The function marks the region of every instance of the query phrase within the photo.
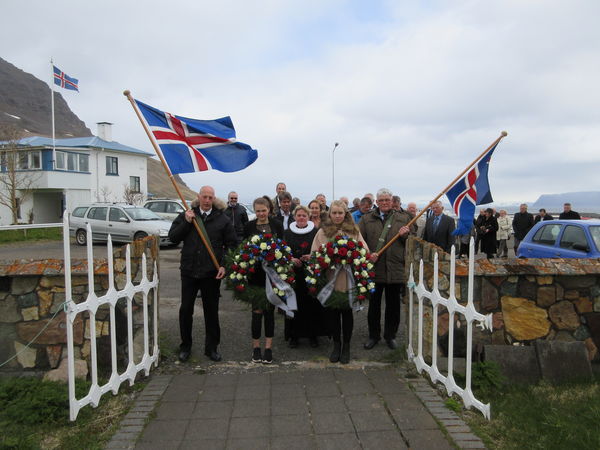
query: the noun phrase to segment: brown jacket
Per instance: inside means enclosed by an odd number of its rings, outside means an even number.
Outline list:
[[[374,281],[377,283],[406,283],[405,267],[405,243],[407,236],[398,238],[380,257],[375,265],[375,277]],[[383,231],[384,223],[380,216],[379,209],[377,208],[362,216],[358,225],[361,233],[364,237],[371,251],[375,252],[378,246],[378,241]],[[404,211],[392,211],[393,217],[390,228],[385,239],[384,244],[391,240],[399,231],[401,227],[407,225],[411,218],[410,214]]]
[[[323,229],[319,229],[312,243],[311,249],[311,253],[319,249],[321,245],[326,244],[330,239],[325,234]],[[340,292],[347,292],[347,275],[346,271],[341,271],[338,275],[335,284],[334,290]],[[359,232],[358,236],[349,236],[361,242],[366,246],[367,244]],[[327,276],[329,280],[333,277],[334,269],[329,269],[327,272]],[[338,234],[344,234],[341,230]],[[366,248],[368,253],[370,251]]]

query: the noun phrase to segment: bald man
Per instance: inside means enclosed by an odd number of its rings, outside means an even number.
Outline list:
[[[181,280],[181,303],[179,313],[179,319],[181,340],[179,358],[183,363],[190,358],[192,343],[192,330],[194,306],[198,291],[200,291],[203,305],[205,328],[205,355],[215,362],[222,359],[218,349],[220,341],[220,329],[218,312],[220,283],[225,274],[225,269],[222,262],[226,250],[234,248],[237,242],[235,230],[230,220],[221,210],[214,207],[215,191],[211,186],[203,186],[200,190],[197,199],[191,204],[192,208],[180,214],[173,223],[169,232],[169,239],[175,244],[183,241],[180,266]],[[192,221],[197,221],[211,245],[214,254],[220,266],[216,269],[208,252]]]

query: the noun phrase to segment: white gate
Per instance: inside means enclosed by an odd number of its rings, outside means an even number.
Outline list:
[[[486,418],[490,420],[490,404],[484,404],[475,398],[471,388],[471,365],[473,321],[483,329],[492,330],[492,314],[482,315],[475,310],[473,299],[474,275],[474,241],[471,237],[469,252],[468,277],[468,296],[466,306],[459,304],[455,296],[455,249],[453,245],[451,253],[449,298],[445,299],[440,294],[438,286],[438,254],[435,254],[433,271],[434,275],[432,292],[426,289],[423,278],[424,274],[424,267],[423,260],[420,261],[418,285],[414,281],[412,264],[410,270],[410,275],[408,283],[409,291],[409,335],[407,351],[408,359],[414,363],[419,373],[426,371],[433,383],[443,383],[449,396],[455,393],[461,397],[465,406],[469,408],[474,407],[483,413]],[[467,324],[466,363],[466,380],[464,389],[457,385],[453,374],[454,326],[456,313],[463,315]],[[439,305],[446,306],[449,315],[448,350],[448,364],[446,377],[439,371],[437,363],[437,345],[438,331],[437,326]],[[432,307],[432,363],[428,366],[423,357],[423,299],[429,299]],[[413,347],[413,292],[417,294],[418,304],[418,313],[417,354],[415,355]]]
[[[63,222],[64,265],[65,277],[65,300],[66,304],[69,387],[70,420],[74,421],[82,407],[89,404],[93,407],[98,407],[101,396],[110,391],[116,395],[121,384],[127,379],[132,386],[137,374],[143,369],[148,376],[153,363],[158,366],[159,349],[158,344],[158,307],[157,300],[158,280],[157,267],[155,262],[152,281],[147,278],[147,263],[145,254],[142,255],[142,278],[138,285],[134,285],[131,273],[131,260],[130,245],[126,249],[126,284],[122,290],[117,290],[115,286],[112,242],[109,234],[107,245],[108,277],[108,289],[105,295],[99,297],[95,294],[93,250],[91,226],[87,224],[88,295],[86,301],[76,304],[73,300],[72,291],[69,228],[69,214],[65,211]],[[76,399],[75,388],[73,325],[78,313],[89,313],[89,328],[91,371],[91,386],[87,395],[80,399]],[[105,384],[99,386],[98,379],[96,332],[96,312],[101,305],[108,305],[110,316],[111,376]],[[117,367],[117,352],[115,310],[118,299],[125,299],[127,306],[127,345],[128,365],[123,373],[119,373]],[[133,300],[136,293],[141,293],[143,297],[143,356],[137,365],[134,361],[133,318]],[[148,295],[152,291],[154,343],[151,356],[149,346],[149,318]]]

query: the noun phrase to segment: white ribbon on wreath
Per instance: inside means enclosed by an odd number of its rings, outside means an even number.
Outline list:
[[[335,282],[341,270],[345,270],[346,273],[349,307],[355,311],[359,311],[364,308],[359,303],[355,301],[355,286],[356,286],[352,269],[349,265],[343,265],[337,264],[332,278],[321,290],[318,294],[317,298],[323,306],[333,293],[335,286]]]
[[[288,317],[293,318],[294,316],[294,311],[297,310],[297,301],[295,292],[288,283],[281,279],[278,273],[264,261],[262,261],[262,267],[266,275],[265,280],[265,290],[266,296],[270,303],[284,311]],[[286,298],[286,302],[283,301],[281,297],[276,294],[273,289],[273,285],[279,290],[283,291]]]

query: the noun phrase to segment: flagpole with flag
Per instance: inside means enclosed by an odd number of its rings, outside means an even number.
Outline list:
[[[188,173],[213,169],[225,172],[239,171],[253,163],[258,157],[257,151],[249,146],[236,140],[233,125],[229,117],[213,120],[198,120],[178,116],[158,110],[133,98],[129,90],[123,92],[131,104],[167,174],[186,210],[190,209],[177,184],[173,174]],[[215,256],[202,224],[194,218],[192,222],[209,254],[211,260],[218,272],[220,266]]]
[[[52,126],[53,160],[53,169],[56,169],[56,157],[55,134],[55,123],[54,100],[54,85],[57,85],[65,89],[78,92],[78,79],[69,76],[56,67],[53,62],[53,57],[50,61],[52,71],[51,88],[51,104]]]
[[[51,83],[50,81],[51,89],[51,103],[52,125],[52,144],[53,148],[52,155],[52,169],[56,171],[56,158],[55,135],[55,123],[54,100],[54,66],[52,56],[50,61],[51,67]]]
[[[471,169],[477,164],[490,152],[491,156],[491,152],[508,133],[506,131],[502,131],[500,136],[474,160],[442,191],[405,226],[409,227],[412,226],[430,207],[452,188],[453,188],[458,181]],[[400,233],[398,233],[377,252],[379,256],[396,241],[400,237]]]

